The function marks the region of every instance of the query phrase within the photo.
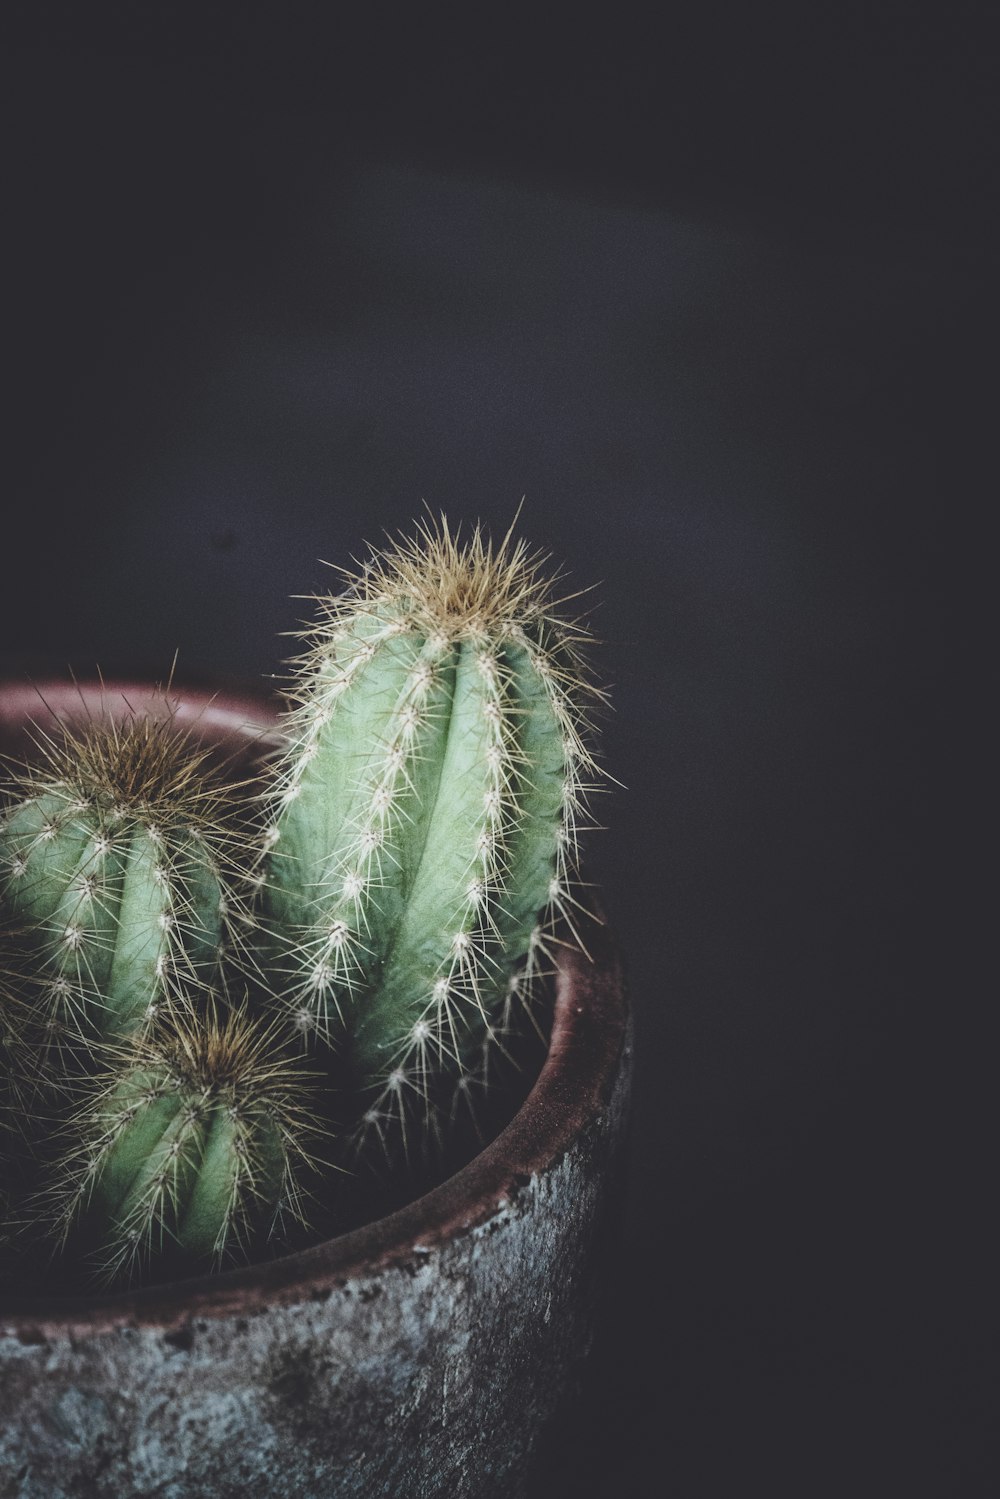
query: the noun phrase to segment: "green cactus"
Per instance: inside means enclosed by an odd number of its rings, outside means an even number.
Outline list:
[[[235,822],[236,790],[211,768],[209,752],[176,727],[166,706],[163,713],[68,726],[38,738],[40,760],[19,768],[12,782],[14,804],[0,828],[0,904],[22,954],[23,988],[47,1035],[58,1045],[114,1038],[147,1028],[173,997],[210,991],[220,983],[222,951],[239,928],[241,840]]]
[[[514,1005],[526,1002],[551,953],[557,916],[573,928],[571,885],[584,800],[594,770],[585,705],[594,694],[580,652],[588,631],[561,616],[541,557],[507,535],[496,549],[478,528],[464,545],[443,518],[371,560],[342,596],[326,598],[298,670],[287,752],[278,767],[266,842],[265,916],[295,1023],[335,1046],[347,1087],[362,1100],[359,1140],[434,1124],[442,1081],[467,1093],[481,1083],[488,1058],[502,1048]]]
[[[336,1157],[370,1155],[352,1183],[324,1194],[323,1221],[333,1227],[369,1209],[373,1144],[394,1167],[425,1160],[466,1106],[475,1121],[499,1069],[517,1056],[540,986],[561,942],[580,943],[575,889],[578,843],[597,770],[590,750],[593,686],[585,659],[589,630],[565,614],[544,558],[507,534],[496,548],[478,526],[466,541],[441,518],[373,555],[338,596],[324,596],[297,668],[283,743],[260,811],[193,729],[181,733],[169,708],[36,731],[36,760],[16,769],[0,837],[0,1167],[6,1166],[19,1276],[31,1278],[37,1233],[51,1230],[68,1251],[69,1283],[81,1258],[95,1260],[109,1285],[245,1257],[303,1216],[317,1141]],[[289,1032],[289,1020],[338,1091],[322,1099]],[[253,1019],[251,1001],[279,1006],[269,1020]],[[390,1170],[389,1198],[407,1185]]]
[[[207,1265],[242,1257],[292,1223],[304,1221],[303,1177],[313,1168],[311,1145],[319,1136],[312,1078],[281,1047],[276,1026],[264,1027],[238,1008],[222,1020],[211,1005],[203,1017],[175,1012],[154,1036],[132,1038],[95,1093],[71,1119],[64,1133],[76,1141],[58,1164],[44,1200],[61,1236],[82,1242],[107,1283],[129,1281],[152,1266]]]

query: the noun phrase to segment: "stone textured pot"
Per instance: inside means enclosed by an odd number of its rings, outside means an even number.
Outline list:
[[[437,1188],[386,1218],[285,1258],[208,1277],[128,1293],[0,1306],[0,1495],[31,1499],[97,1495],[213,1499],[388,1495],[395,1499],[521,1495],[537,1438],[572,1382],[588,1345],[607,1228],[612,1227],[630,1074],[629,1028],[620,963],[607,929],[594,925],[590,958],[568,952],[558,977],[555,1020],[548,1057],[530,1095],[507,1128],[468,1165]],[[148,685],[42,686],[14,685],[0,689],[0,748],[17,747],[28,718],[121,710],[149,698]],[[179,720],[197,723],[199,733],[230,743],[273,733],[273,720],[259,702],[174,692]]]

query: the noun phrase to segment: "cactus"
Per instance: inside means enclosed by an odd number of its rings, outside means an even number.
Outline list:
[[[193,731],[181,733],[170,708],[35,732],[36,760],[17,768],[0,839],[0,1167],[6,1154],[18,1273],[28,1276],[37,1257],[22,1250],[40,1230],[53,1231],[74,1265],[92,1258],[108,1284],[245,1257],[303,1217],[315,1145],[362,1168],[346,1191],[325,1191],[324,1223],[369,1208],[365,1181],[379,1153],[391,1164],[389,1196],[447,1135],[455,1139],[460,1108],[480,1126],[484,1098],[529,1031],[557,943],[581,943],[575,889],[579,839],[597,770],[591,751],[591,705],[602,698],[586,667],[587,627],[566,615],[545,558],[508,534],[495,547],[478,525],[466,541],[441,517],[373,554],[336,595],[323,596],[295,670],[284,738],[260,810]],[[337,1087],[321,1100],[302,1049]]]
[[[265,917],[295,1024],[335,1046],[346,1085],[361,1101],[358,1139],[407,1135],[414,1124],[435,1126],[442,1080],[468,1096],[503,1045],[515,1004],[528,1004],[536,980],[551,955],[557,916],[574,931],[571,886],[584,801],[594,769],[586,704],[594,695],[580,651],[589,633],[579,622],[563,619],[542,557],[508,535],[495,549],[479,527],[465,544],[443,517],[369,560],[340,597],[325,597],[297,668],[286,752],[277,768],[266,840]]]
[[[129,1281],[151,1265],[207,1265],[245,1256],[254,1245],[274,1237],[287,1222],[304,1222],[302,1178],[312,1167],[311,1143],[319,1136],[312,1082],[298,1061],[283,1054],[276,1026],[263,1027],[239,1007],[222,1020],[211,1004],[204,1018],[174,1013],[154,1036],[135,1037],[121,1050],[103,1082],[72,1118],[66,1131],[76,1142],[60,1160],[44,1200],[63,1241],[76,1234],[98,1262],[104,1281]]]
[[[46,1034],[58,1044],[88,1043],[143,1030],[180,994],[187,1002],[221,983],[221,957],[243,901],[238,870],[241,842],[236,825],[236,791],[209,764],[209,751],[177,728],[167,707],[161,716],[140,716],[68,726],[38,738],[40,762],[19,767],[12,784],[15,804],[0,828],[0,894],[4,915],[29,961],[22,960],[23,984]]]

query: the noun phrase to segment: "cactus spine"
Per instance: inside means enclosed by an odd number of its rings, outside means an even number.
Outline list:
[[[235,792],[210,770],[209,753],[176,728],[167,710],[163,716],[134,716],[121,723],[102,721],[39,736],[40,762],[20,768],[12,786],[17,801],[0,828],[0,889],[5,917],[34,968],[23,981],[46,1028],[56,1040],[93,1042],[147,1029],[157,1015],[181,996],[186,1003],[220,983],[222,952],[242,902],[236,868],[241,846],[234,824]]]
[[[286,1219],[303,1222],[302,1174],[312,1166],[309,1143],[317,1134],[309,1076],[281,1051],[276,1027],[263,1028],[240,1009],[221,1020],[212,1006],[205,1018],[175,1014],[154,1036],[133,1038],[100,1088],[71,1121],[68,1131],[78,1140],[61,1161],[48,1200],[65,1238],[79,1222],[107,1281],[130,1280],[151,1262],[171,1257],[183,1263],[203,1263],[244,1256],[253,1245],[272,1236]]]
[[[550,950],[554,921],[574,904],[569,890],[584,799],[594,765],[586,745],[588,682],[580,652],[587,630],[561,617],[541,557],[507,535],[496,549],[478,528],[464,545],[443,517],[369,562],[340,597],[325,598],[297,677],[287,753],[279,767],[267,840],[270,850],[264,904],[298,1026],[331,1042],[341,1054],[348,1084],[364,1101],[359,1136],[434,1120],[437,1079],[468,1089],[482,1078],[484,1059],[502,1041],[515,999],[525,1001]]]

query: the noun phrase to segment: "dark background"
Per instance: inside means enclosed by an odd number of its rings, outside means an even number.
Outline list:
[[[574,586],[596,583],[600,673],[614,688],[604,758],[627,789],[605,800],[589,863],[628,953],[639,1040],[630,1198],[583,1403],[552,1432],[535,1487],[538,1495],[983,1494],[996,1484],[995,1134],[990,1054],[975,1028],[993,1004],[971,952],[988,907],[965,885],[981,809],[969,792],[985,681],[971,659],[981,632],[976,513],[993,501],[984,454],[995,338],[984,324],[995,274],[995,63],[984,5],[679,5],[512,11],[200,5],[7,6],[2,26],[8,503],[0,653],[6,670],[166,674],[178,648],[180,681],[255,684],[279,668],[304,595],[333,581],[316,559],[339,563],[429,506],[503,530],[524,495],[521,532],[565,562]]]

